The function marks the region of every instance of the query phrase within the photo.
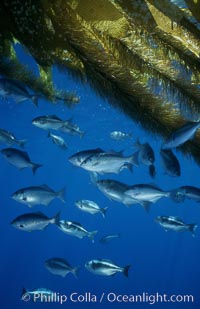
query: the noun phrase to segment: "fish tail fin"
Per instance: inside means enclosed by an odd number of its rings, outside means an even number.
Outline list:
[[[182,191],[178,188],[179,189],[175,189],[169,192],[169,196],[174,202],[179,203],[184,202],[185,198],[185,195],[183,191]]]
[[[34,105],[38,107],[38,96],[34,95],[31,97],[31,99]]]
[[[25,143],[26,145],[27,140],[25,139],[21,140],[20,141],[19,139],[18,144],[21,148],[24,148]]]
[[[152,164],[149,166],[149,173],[152,178],[154,178],[156,174],[155,166]]]
[[[38,164],[33,164],[32,168],[33,174],[34,176],[38,168],[42,167],[44,165]]]
[[[64,203],[66,203],[65,198],[65,191],[66,191],[65,187],[59,191],[58,194],[58,198]]]
[[[101,212],[104,219],[108,208],[109,207],[104,207],[106,208],[101,208]]]
[[[139,155],[139,151],[137,151],[134,153],[133,154],[131,157],[131,162],[129,162],[136,166],[139,166],[139,158],[138,160]]]
[[[78,278],[80,267],[74,267],[72,271],[72,274],[76,277],[74,278]]]
[[[61,214],[60,210],[51,220],[51,223],[57,225],[59,225],[60,219],[60,212]]]
[[[195,237],[195,230],[197,229],[198,225],[196,224],[189,224],[189,230],[192,234],[193,237]]]
[[[128,265],[123,268],[123,272],[124,276],[128,277],[130,267],[132,266],[130,265]]]
[[[92,240],[90,241],[94,242],[94,236],[99,232],[97,230],[90,232],[88,235],[88,237]]]

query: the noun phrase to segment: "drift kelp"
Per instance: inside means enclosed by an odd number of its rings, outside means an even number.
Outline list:
[[[77,78],[82,81],[87,80],[100,95],[109,98],[109,102],[120,108],[133,119],[141,124],[146,129],[165,138],[184,123],[184,116],[193,121],[197,121],[200,114],[200,91],[198,86],[200,81],[200,64],[199,57],[200,43],[199,16],[195,1],[186,1],[189,13],[167,0],[161,2],[148,0],[135,1],[125,0],[88,0],[84,1],[76,0],[37,1],[27,0],[22,3],[14,0],[9,1],[3,0],[0,5],[1,34],[0,51],[2,58],[0,65],[1,70],[6,77],[17,79],[23,82],[37,93],[54,102],[77,102],[78,98],[72,94],[55,90],[52,84],[52,65],[57,65],[63,72],[67,69]],[[36,78],[33,74],[28,74],[29,70],[19,63],[12,47],[12,42],[18,42],[27,48],[39,66],[40,77]],[[180,148],[186,153],[191,153],[198,163],[199,161],[199,134],[195,140]]]

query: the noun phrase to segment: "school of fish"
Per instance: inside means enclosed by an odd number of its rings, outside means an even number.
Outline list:
[[[128,155],[110,149],[106,150],[99,148],[84,149],[75,153],[68,157],[69,163],[89,173],[93,185],[109,199],[107,205],[99,205],[97,201],[86,199],[77,200],[74,205],[79,210],[91,215],[100,215],[105,220],[110,201],[116,201],[128,207],[135,205],[140,205],[148,212],[151,206],[161,199],[166,198],[177,203],[182,203],[186,198],[195,202],[200,202],[200,188],[187,185],[169,190],[164,190],[155,184],[145,183],[134,183],[130,185],[111,178],[107,178],[106,174],[118,174],[127,169],[131,172],[142,164],[148,167],[150,177],[156,179],[155,156],[154,151],[148,142],[143,143],[137,138],[134,144],[135,151]],[[49,218],[41,211],[32,212],[33,211],[17,216],[10,225],[19,230],[29,232],[46,229],[50,225],[54,225],[63,233],[81,240],[85,237],[94,243],[98,230],[89,231],[82,223],[61,218],[61,211]],[[194,137],[195,133],[200,127],[200,122],[186,122],[183,126],[171,134],[162,145],[159,154],[165,173],[172,177],[181,177],[181,166],[173,150]],[[27,140],[17,137],[5,128],[0,128],[0,144],[7,146],[0,151],[7,162],[18,169],[31,168],[34,176],[38,169],[42,169],[44,163],[32,161],[30,154],[24,150]],[[76,135],[83,139],[85,134],[71,119],[64,120],[55,115],[42,115],[31,120],[33,125],[48,132],[46,137],[51,139],[53,143],[63,151],[69,148],[64,139],[58,132]],[[37,184],[22,188],[18,188],[11,194],[12,199],[31,208],[37,205],[49,206],[56,198],[65,204],[65,187],[57,191],[46,184]],[[39,96],[29,92],[24,85],[10,79],[0,78],[0,95],[7,100],[11,99],[19,103],[30,99],[37,106]],[[117,273],[121,273],[128,277],[130,265],[121,266],[106,258],[97,259],[94,255],[94,259],[85,262],[84,267],[93,274],[105,276],[112,276]],[[184,232],[188,231],[194,236],[198,224],[186,222],[172,214],[171,216],[161,215],[156,217],[154,221],[167,231]],[[44,262],[44,266],[52,274],[64,277],[71,272],[77,278],[80,266],[71,266],[64,257],[50,257]],[[133,138],[133,134],[129,132],[114,131],[110,133],[110,138],[118,142]],[[104,235],[98,240],[102,244],[108,244],[114,240],[120,240],[120,233],[115,233]],[[23,296],[27,293],[27,289],[23,289]],[[49,292],[44,289],[44,293]]]

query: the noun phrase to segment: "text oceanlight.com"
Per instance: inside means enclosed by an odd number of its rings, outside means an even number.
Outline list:
[[[161,294],[159,293],[151,294],[144,292],[140,294],[128,294],[130,295],[122,294],[118,294],[114,292],[105,293],[99,294],[94,294],[90,292],[86,292],[81,294],[77,292],[74,292],[70,294],[66,294],[54,293],[47,295],[40,293],[35,293],[33,295],[26,293],[22,299],[25,301],[41,302],[46,303],[56,303],[63,304],[68,302],[75,303],[100,303],[104,302],[113,303],[147,303],[151,305],[158,303],[194,303],[194,295],[183,295],[179,294],[175,295]]]

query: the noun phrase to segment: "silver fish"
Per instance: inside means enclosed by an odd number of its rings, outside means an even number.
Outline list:
[[[108,234],[110,235],[106,235],[102,237],[99,241],[100,243],[105,244],[112,242],[111,241],[115,239],[119,239],[120,238],[120,234]]]
[[[200,188],[192,186],[182,186],[181,189],[182,192],[184,193],[185,197],[191,200],[193,200],[197,202],[200,202]]]
[[[35,302],[40,301],[42,301],[43,297],[50,297],[56,293],[52,291],[45,288],[40,288],[30,291],[32,290],[26,290],[28,289],[24,288],[22,290],[22,295],[21,300],[25,301],[26,302],[30,301],[30,300]]]
[[[74,222],[61,220],[60,221],[57,226],[58,226],[60,230],[61,230],[65,233],[69,235],[74,236],[81,239],[87,236],[89,238],[94,242],[94,237],[97,233],[99,231],[95,231],[89,232],[84,228],[83,228],[81,224],[77,222]]]
[[[132,171],[132,166],[134,165],[138,166],[138,154],[137,152],[132,155],[128,157],[125,157],[118,153],[110,152],[99,152],[101,153],[94,154],[86,158],[80,165],[80,167],[88,171],[95,172],[99,174],[111,173],[115,173],[117,174],[121,172],[123,170],[128,168],[128,169]]]
[[[160,152],[161,157],[162,161],[166,174],[173,177],[177,177],[181,175],[181,170],[180,165],[178,160],[171,150],[169,149],[161,149]]]
[[[53,274],[55,274],[64,277],[69,273],[72,273],[76,278],[78,274],[79,267],[72,267],[65,259],[59,258],[52,258],[45,261],[45,267]]]
[[[0,95],[4,98],[11,98],[18,103],[20,103],[22,102],[30,99],[37,107],[38,104],[38,96],[30,94],[27,90],[25,86],[21,83],[19,81],[5,78],[1,78],[0,81]]]
[[[109,179],[105,179],[103,180],[97,180],[96,183],[97,186],[100,191],[110,199],[118,202],[122,203],[127,206],[130,206],[136,203],[137,203],[137,201],[131,197],[125,194],[125,192],[131,187],[127,185],[118,181]]]
[[[26,142],[26,140],[19,140],[13,135],[14,134],[6,130],[2,129],[0,129],[0,143],[3,143],[11,146],[15,144],[16,144],[21,147],[23,148]]]
[[[187,198],[194,201],[199,202],[200,202],[200,188],[192,186],[182,186],[177,189],[173,190],[173,197],[174,201],[178,202],[182,202]]]
[[[155,157],[154,152],[151,146],[147,143],[141,144],[139,140],[140,139],[137,139],[135,145],[133,145],[139,149],[139,159],[143,164],[148,166],[149,168],[149,173],[151,177],[155,177],[155,165],[154,167]]]
[[[41,212],[37,212],[33,213],[29,213],[22,215],[21,215],[14,219],[11,223],[12,226],[23,231],[27,231],[30,232],[36,230],[42,230],[46,228],[49,224],[56,224],[59,222],[60,218],[60,212],[53,217],[54,218],[49,218]]]
[[[28,205],[30,207],[41,204],[47,206],[48,206],[51,201],[56,198],[58,198],[63,202],[65,203],[64,194],[65,196],[65,188],[64,188],[58,192],[53,191],[51,188],[46,185],[40,185],[42,186],[37,186],[27,187],[19,190],[12,194],[12,198],[17,201],[24,204]]]
[[[63,138],[60,136],[54,134],[53,135],[50,131],[47,136],[48,137],[52,139],[53,143],[57,145],[58,146],[63,149],[67,149],[67,146]]]
[[[32,169],[34,175],[38,168],[42,167],[42,165],[40,164],[33,163],[30,159],[30,158],[27,152],[19,150],[15,148],[4,148],[6,149],[2,149],[1,152],[8,162],[16,167],[21,170],[22,169],[29,167]]]
[[[79,200],[75,202],[75,205],[81,210],[88,213],[92,214],[101,213],[103,217],[104,219],[105,217],[106,212],[108,208],[109,207],[101,208],[93,201],[89,200],[88,200]]]
[[[132,133],[126,133],[119,131],[114,131],[110,133],[110,137],[114,140],[121,141],[132,137]]]
[[[81,131],[79,127],[75,124],[73,124],[71,120],[67,120],[69,121],[65,121],[64,125],[62,126],[60,130],[64,133],[67,133],[73,135],[78,135],[82,138],[85,134],[85,132]]]
[[[194,237],[194,233],[197,227],[197,224],[187,224],[182,221],[182,220],[177,217],[171,216],[159,216],[154,220],[157,222],[166,230],[172,230],[178,232],[190,231]]]
[[[172,133],[162,146],[162,149],[169,149],[177,147],[183,144],[187,141],[193,138],[196,133],[197,130],[200,126],[200,122],[187,122],[187,123]]]
[[[58,130],[63,126],[65,122],[55,115],[44,115],[46,116],[41,116],[37,117],[32,120],[32,124],[35,125],[35,126],[45,130],[53,129],[54,130]]]
[[[110,276],[114,275],[119,272],[124,274],[127,278],[130,267],[130,265],[123,267],[121,267],[115,264],[111,261],[106,259],[95,259],[90,261],[85,264],[86,269],[95,274],[100,275]]]
[[[104,152],[101,148],[97,148],[95,149],[85,150],[78,152],[73,155],[68,158],[70,159],[68,159],[70,163],[76,166],[81,166],[82,163],[89,157],[95,154],[104,153]]]
[[[134,199],[140,204],[148,211],[151,204],[152,203],[154,203],[163,197],[169,197],[171,193],[166,191],[164,191],[157,187],[153,185],[149,184],[135,184],[137,185],[130,186],[130,187],[125,193],[125,195],[130,197]]]

